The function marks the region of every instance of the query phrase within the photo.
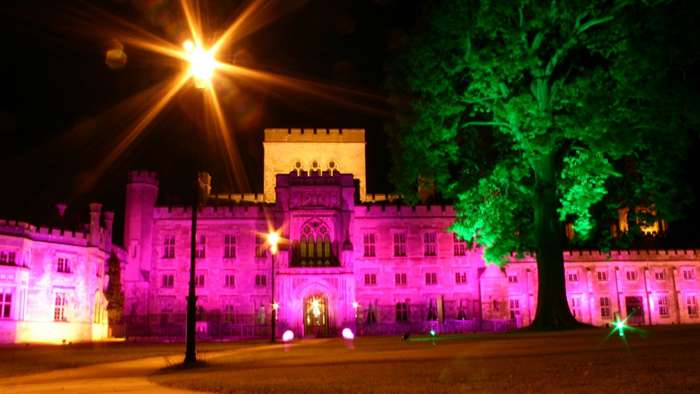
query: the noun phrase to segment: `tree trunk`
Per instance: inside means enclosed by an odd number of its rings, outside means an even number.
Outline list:
[[[534,170],[536,181],[533,205],[535,222],[535,236],[538,279],[538,297],[536,314],[531,327],[540,330],[554,330],[574,328],[582,326],[575,319],[571,313],[567,302],[564,269],[563,252],[561,242],[562,229],[557,214],[556,172],[555,156],[551,153],[534,160]]]

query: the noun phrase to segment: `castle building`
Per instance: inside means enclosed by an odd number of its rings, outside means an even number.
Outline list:
[[[90,204],[90,223],[85,226],[85,231],[69,231],[36,226],[21,222],[0,220],[0,343],[46,342],[51,343],[64,343],[101,340],[108,336],[107,300],[104,295],[108,282],[107,263],[110,256],[117,255],[123,257],[123,250],[111,243],[114,212],[101,212],[101,204]],[[102,215],[104,226],[100,224]]]
[[[494,331],[527,325],[534,317],[537,300],[537,266],[531,255],[521,259],[513,257],[505,269],[485,264],[480,249],[471,249],[448,229],[456,217],[452,206],[398,204],[396,196],[369,194],[366,190],[364,129],[266,129],[264,143],[264,191],[259,194],[213,194],[199,212],[196,245],[197,331],[207,337],[244,337],[268,335],[273,304],[277,309],[278,334],[289,328],[298,336],[332,335],[349,326],[361,334],[393,334],[434,329],[444,332]],[[565,253],[567,290],[570,307],[578,320],[596,325],[608,324],[618,314],[637,324],[673,324],[698,322],[700,250],[662,250],[658,251],[578,251]],[[123,266],[126,329],[129,336],[183,337],[189,274],[192,209],[186,206],[158,206],[158,182],[155,172],[131,172],[126,193],[125,238],[126,262]],[[265,236],[271,229],[278,229],[286,241],[277,254],[271,254]]]

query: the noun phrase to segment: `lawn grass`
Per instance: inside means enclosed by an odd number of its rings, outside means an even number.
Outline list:
[[[118,342],[106,342],[104,343],[90,343],[67,345],[5,345],[0,347],[0,377],[16,376],[64,368],[76,367],[109,362],[122,361],[147,357],[171,355],[180,353],[184,354],[184,343],[140,343]],[[218,343],[201,343],[198,350],[203,353],[230,348],[235,345]]]
[[[290,345],[256,345],[225,353],[211,353],[203,367],[189,370],[169,368],[149,377],[156,383],[172,387],[224,393],[326,393],[337,392],[346,393],[379,392],[383,393],[498,392],[696,392],[700,386],[700,326],[667,326],[646,329],[646,335],[628,334],[626,345],[617,334],[606,339],[609,329],[590,329],[552,333],[516,333],[437,338],[434,346],[432,340],[403,340],[395,337],[360,337],[351,342],[335,339],[301,341]]]

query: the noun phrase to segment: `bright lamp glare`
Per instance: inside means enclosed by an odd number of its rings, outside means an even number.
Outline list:
[[[354,334],[350,328],[344,328],[342,331],[342,337],[347,340],[351,340],[354,339]]]
[[[294,339],[294,335],[293,331],[289,330],[287,330],[283,333],[282,338],[283,342],[289,342],[293,340]]]
[[[199,88],[203,88],[209,85],[215,69],[216,67],[216,62],[213,53],[195,45],[190,40],[186,40],[183,45],[188,60],[190,64],[189,72],[195,81],[195,85]]]

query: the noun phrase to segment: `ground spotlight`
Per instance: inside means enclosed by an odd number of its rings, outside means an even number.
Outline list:
[[[350,328],[344,328],[342,331],[342,337],[347,340],[353,340],[354,338],[354,334]]]
[[[283,342],[289,342],[293,340],[294,339],[294,335],[293,331],[289,330],[287,330],[283,333],[282,338]]]

